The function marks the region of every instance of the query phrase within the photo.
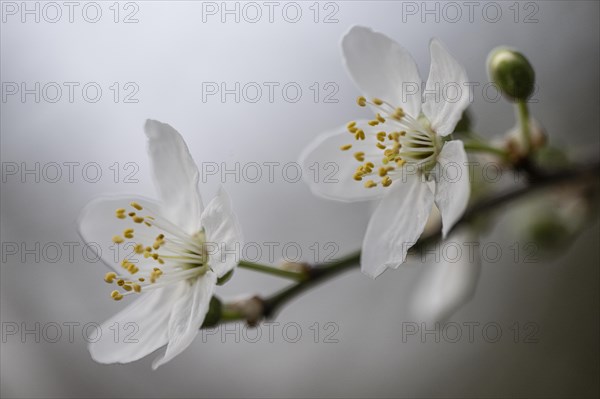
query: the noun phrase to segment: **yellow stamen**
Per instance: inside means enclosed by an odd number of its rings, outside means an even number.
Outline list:
[[[377,183],[372,180],[368,180],[368,181],[364,183],[364,186],[367,188],[372,188],[377,186]]]
[[[130,239],[134,237],[133,235],[134,231],[134,229],[133,228],[129,228],[125,230],[124,230],[123,234],[125,237],[126,238]]]
[[[366,106],[367,101],[365,97],[361,96],[357,98],[357,104],[362,107]]]
[[[346,151],[352,148],[352,144],[346,144],[348,145],[344,145],[340,147],[340,150],[345,151]]]
[[[383,104],[383,101],[381,99],[377,98],[373,98],[372,101],[374,104],[379,106]]]
[[[379,149],[384,150],[386,149],[386,146],[383,144],[379,142],[377,143],[376,144],[376,145]]]
[[[382,184],[384,187],[388,187],[392,184],[392,180],[389,176],[385,176],[382,180]]]
[[[117,244],[120,244],[124,242],[124,239],[121,237],[117,235],[115,235],[114,237],[113,235],[112,241]]]
[[[364,152],[356,152],[354,155],[355,159],[360,162],[363,162],[364,160],[364,156],[365,156]]]
[[[143,217],[136,216],[132,218],[135,223],[140,223],[144,222],[144,218]]]
[[[134,208],[138,210],[142,210],[143,208],[139,203],[135,202],[131,202],[130,205]]]

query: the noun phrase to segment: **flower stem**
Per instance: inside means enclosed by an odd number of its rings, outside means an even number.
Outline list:
[[[280,268],[270,266],[252,262],[242,260],[238,263],[238,267],[263,273],[269,274],[280,277],[287,278],[298,281],[302,281],[306,279],[306,274],[297,272],[285,270]]]
[[[529,154],[531,150],[531,136],[529,119],[529,111],[527,103],[523,99],[516,102],[518,118],[521,127],[521,131],[525,145],[526,154]]]
[[[472,140],[472,141],[464,141],[464,147],[466,151],[475,152],[484,152],[499,156],[503,158],[503,159],[507,159],[509,155],[508,152],[500,148],[492,146],[480,141],[476,141]]]

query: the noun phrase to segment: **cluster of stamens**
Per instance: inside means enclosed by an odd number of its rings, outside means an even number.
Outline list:
[[[435,134],[429,130],[424,128],[422,124],[404,112],[402,108],[393,106],[377,97],[369,101],[361,95],[357,100],[359,107],[365,107],[368,103],[381,112],[375,114],[375,119],[369,121],[368,125],[372,127],[387,123],[387,127],[392,126],[398,128],[388,133],[384,129],[376,134],[376,147],[378,153],[383,153],[376,166],[374,162],[366,160],[367,154],[362,151],[354,152],[353,156],[360,164],[355,171],[353,177],[357,181],[363,181],[366,177],[375,176],[379,177],[378,181],[371,179],[364,181],[364,187],[369,188],[377,187],[379,183],[384,187],[389,187],[393,181],[392,177],[397,169],[402,167],[408,162],[423,165],[429,163],[435,156],[437,151],[435,145]],[[354,120],[347,124],[347,131],[354,136],[356,141],[365,140],[366,136],[364,130],[359,127]],[[348,151],[352,148],[353,144],[347,144],[340,147],[341,151]]]
[[[141,293],[143,288],[160,286],[157,282],[161,277],[166,276],[165,284],[201,274],[207,258],[203,245],[203,232],[191,237],[181,231],[175,226],[164,220],[159,220],[152,216],[143,216],[137,213],[144,209],[137,201],[129,204],[135,211],[127,212],[126,208],[120,208],[115,211],[115,216],[119,219],[125,219],[130,218],[133,223],[142,224],[147,228],[156,227],[171,231],[175,237],[168,239],[161,233],[155,236],[152,245],[145,245],[141,243],[135,243],[133,247],[133,253],[151,261],[157,262],[160,266],[165,265],[165,258],[175,261],[167,266],[169,270],[165,271],[158,266],[138,277],[132,277],[141,271],[136,264],[140,259],[131,259],[125,258],[121,261],[121,265],[130,275],[120,275],[114,272],[107,272],[104,279],[109,284],[116,283],[124,292],[116,290],[111,292],[111,297],[115,300],[120,300],[126,295],[133,293]],[[118,245],[124,244],[128,240],[134,239],[137,234],[133,228],[126,228],[121,235],[113,236],[112,241]],[[164,247],[168,251],[166,255],[157,251]],[[145,236],[143,231],[141,236]]]

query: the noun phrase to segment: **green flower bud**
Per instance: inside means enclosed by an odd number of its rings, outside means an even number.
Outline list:
[[[534,90],[535,82],[535,73],[533,68],[525,56],[519,52],[505,47],[500,47],[495,49],[489,54],[487,62],[489,75],[490,79],[498,85],[506,97],[513,101],[525,101],[531,96]]]

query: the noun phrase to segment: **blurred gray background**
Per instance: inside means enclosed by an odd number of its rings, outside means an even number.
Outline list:
[[[108,286],[102,282],[105,266],[85,260],[75,224],[80,209],[91,199],[106,193],[131,193],[154,197],[142,126],[147,117],[170,123],[181,132],[198,164],[234,166],[235,162],[295,162],[303,147],[321,132],[365,115],[353,104],[358,93],[341,64],[339,38],[354,24],[367,25],[396,39],[413,54],[425,79],[429,68],[428,41],[437,36],[466,67],[470,81],[486,83],[485,58],[494,46],[509,45],[524,51],[536,69],[539,88],[531,112],[547,127],[552,143],[569,146],[580,159],[599,154],[599,3],[595,1],[476,2],[471,21],[467,5],[459,1],[460,18],[443,3],[361,1],[277,3],[270,23],[268,7],[258,1],[262,15],[257,21],[256,7],[230,1],[226,6],[240,14],[223,14],[222,2],[156,2],[78,3],[69,22],[68,8],[58,3],[63,16],[56,22],[56,9],[31,1],[25,5],[39,15],[23,13],[21,2],[2,2],[1,47],[1,155],[4,169],[1,193],[1,317],[3,328],[0,377],[2,397],[534,397],[599,396],[598,223],[594,223],[570,247],[530,265],[515,263],[509,248],[516,241],[510,216],[517,204],[498,217],[498,224],[482,238],[483,242],[498,242],[505,252],[500,262],[484,262],[475,298],[451,319],[456,322],[497,323],[503,330],[497,343],[487,342],[478,330],[473,342],[410,338],[402,340],[402,322],[417,322],[407,306],[423,268],[408,266],[372,281],[355,270],[323,285],[287,306],[280,314],[272,343],[265,336],[256,343],[245,342],[242,328],[222,339],[220,333],[199,338],[180,356],[154,373],[150,367],[153,355],[130,365],[106,366],[92,362],[81,330],[85,323],[103,321],[125,305],[110,300]],[[231,195],[247,241],[263,247],[263,261],[269,261],[264,243],[278,241],[277,260],[285,243],[299,243],[303,259],[312,262],[316,242],[322,259],[332,241],[342,254],[359,248],[371,208],[369,204],[341,204],[313,197],[304,182],[286,182],[279,165],[272,183],[265,176],[256,182],[226,176],[224,185]],[[476,88],[473,109],[477,130],[490,137],[501,134],[515,124],[509,103],[486,101]],[[284,286],[286,282],[241,270],[217,293],[225,299],[253,293],[268,294]],[[254,82],[263,87],[263,97],[254,103],[228,95],[223,103],[216,94],[203,100],[203,82],[226,82],[229,88]],[[535,323],[537,342],[514,341],[514,324]],[[40,81],[40,102],[32,95],[9,94],[11,82],[31,88]],[[299,324],[303,336],[296,344],[282,335],[282,325]],[[81,169],[94,161],[103,173],[97,183],[85,180]],[[297,103],[287,101],[280,89],[290,81],[303,92]],[[207,202],[222,179],[209,175],[200,190]],[[40,242],[39,257],[6,251],[9,242],[32,249]],[[57,182],[52,164],[78,161],[71,183],[65,165]],[[35,329],[47,328],[37,343],[35,334],[7,334],[8,327]],[[40,176],[9,173],[14,165],[31,169],[39,162]],[[323,343],[327,322],[336,323],[335,343]],[[81,87],[90,82],[102,89],[102,97],[95,103],[93,86],[84,98]],[[271,103],[264,82],[277,82]],[[51,81],[62,87],[62,98],[53,104],[55,93]],[[61,325],[62,336],[54,343],[53,323]],[[71,103],[65,82],[77,82]],[[64,323],[77,323],[72,341]],[[68,257],[67,243],[76,243],[73,260]],[[423,7],[440,10],[438,16],[423,13]],[[320,337],[314,343],[314,323],[319,323]],[[325,102],[325,95],[332,92],[337,102]],[[94,181],[94,164],[85,177]],[[130,171],[138,183],[125,182]],[[92,24],[97,7],[103,14]],[[297,8],[303,14],[292,24]],[[63,249],[58,256],[53,242]]]

